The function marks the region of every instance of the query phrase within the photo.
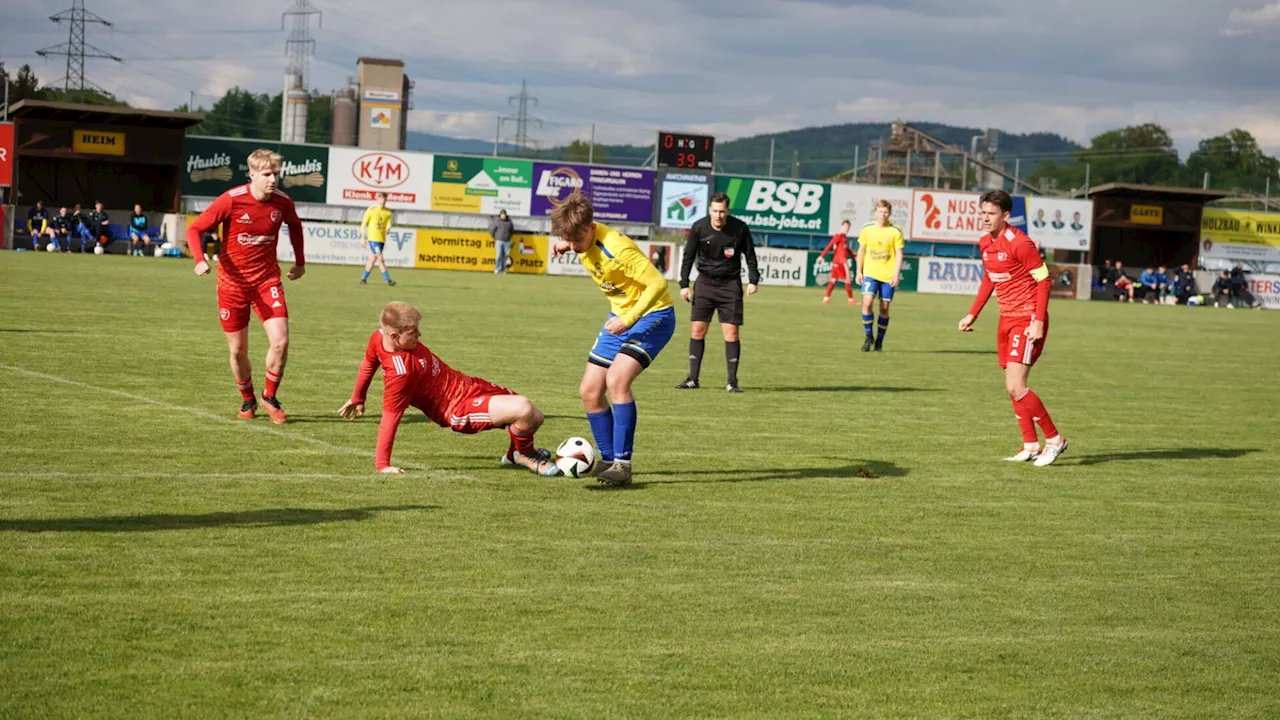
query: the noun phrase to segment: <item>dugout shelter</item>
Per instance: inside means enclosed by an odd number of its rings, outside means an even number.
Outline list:
[[[1200,244],[1201,218],[1205,203],[1227,197],[1227,193],[1209,190],[1117,183],[1110,183],[1093,188],[1087,192],[1093,203],[1093,247],[1087,262],[1094,266],[1106,259],[1121,261],[1127,269],[1163,265],[1173,268],[1185,263],[1197,266]]]
[[[25,218],[25,209],[41,199],[55,214],[58,207],[80,203],[90,209],[95,201],[102,201],[113,222],[124,222],[135,203],[141,204],[147,213],[176,212],[180,206],[186,130],[202,121],[204,114],[99,106],[25,99],[9,107],[9,114],[14,123],[14,176],[10,202],[18,207],[18,219]]]

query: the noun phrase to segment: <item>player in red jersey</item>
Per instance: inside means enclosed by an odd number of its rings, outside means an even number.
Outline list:
[[[828,252],[833,253],[832,267],[829,280],[823,300],[823,304],[829,304],[832,292],[837,282],[843,282],[848,296],[848,304],[854,304],[854,300],[851,286],[852,280],[849,273],[848,262],[849,257],[848,234],[851,226],[850,221],[846,219],[841,222],[841,231],[832,237],[829,243],[819,256],[819,260],[824,259]]]
[[[984,193],[980,199],[980,211],[987,234],[978,241],[985,274],[970,312],[958,323],[959,331],[968,332],[992,293],[996,291],[1000,316],[997,332],[998,363],[1005,372],[1006,385],[1023,437],[1023,450],[1005,460],[1014,461],[1034,460],[1037,466],[1048,466],[1067,449],[1067,441],[1057,430],[1040,398],[1028,386],[1029,371],[1042,353],[1048,329],[1047,307],[1050,293],[1049,273],[1033,242],[1026,234],[1007,224],[1012,207],[1012,199],[1006,192],[998,190]],[[1036,424],[1046,437],[1043,450],[1039,444]]]
[[[421,311],[403,302],[390,302],[382,310],[379,329],[369,339],[351,398],[339,410],[339,414],[350,421],[364,414],[368,389],[378,368],[382,368],[384,381],[383,406],[375,458],[375,468],[381,473],[404,473],[402,469],[390,463],[397,427],[409,406],[417,408],[438,425],[462,434],[472,434],[496,428],[508,428],[510,445],[500,462],[520,465],[539,475],[552,476],[560,474],[548,450],[534,447],[534,436],[545,418],[529,399],[488,381],[466,375],[449,367],[420,342]]]
[[[258,406],[251,376],[251,365],[248,354],[248,322],[251,307],[261,320],[269,342],[263,398],[270,420],[283,424],[287,419],[276,395],[285,367],[289,342],[288,313],[277,255],[277,244],[281,224],[287,225],[296,260],[286,276],[292,281],[302,277],[305,271],[302,227],[292,200],[277,187],[282,157],[270,150],[258,149],[248,156],[250,183],[227,191],[217,198],[187,229],[186,240],[195,262],[195,275],[207,275],[211,268],[204,255],[202,234],[220,225],[223,240],[217,275],[217,297],[221,324],[228,341],[231,368],[243,401],[238,418],[253,419]]]

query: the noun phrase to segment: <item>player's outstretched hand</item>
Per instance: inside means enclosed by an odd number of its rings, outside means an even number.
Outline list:
[[[690,288],[686,287],[680,289],[680,297],[686,302],[691,302],[692,292]]]
[[[380,473],[387,474],[403,474],[406,472],[404,469],[394,466],[389,466],[379,471]]]
[[[306,270],[304,265],[294,264],[290,269],[287,276],[290,280],[296,280],[300,278],[304,275]]]
[[[622,320],[616,316],[608,319],[604,325],[604,329],[611,333],[616,335],[625,332],[628,328],[627,324]]]
[[[748,284],[746,290],[746,295],[750,295],[755,294],[758,290],[757,284]]]
[[[560,239],[552,247],[552,257],[558,257],[566,253],[572,249],[572,244],[566,240]]]
[[[338,411],[340,416],[348,420],[353,420],[363,415],[365,411],[365,404],[348,400]]]
[[[202,276],[208,274],[210,271],[210,264],[206,261],[203,260],[196,263],[194,271],[197,276]]]
[[[973,330],[972,326],[976,318],[972,314],[968,314],[959,321],[958,328],[960,332],[972,332]]]

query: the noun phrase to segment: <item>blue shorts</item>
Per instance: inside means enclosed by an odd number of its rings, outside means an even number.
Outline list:
[[[674,308],[665,308],[645,315],[623,333],[616,335],[602,328],[592,349],[589,354],[588,362],[604,367],[610,367],[618,354],[628,355],[637,360],[643,368],[647,368],[671,339],[674,333],[676,317]],[[617,317],[611,313],[608,318]]]
[[[894,295],[895,289],[891,283],[864,276],[864,280],[862,284],[861,293],[866,294],[878,295],[881,299],[887,302],[892,300]]]
[[[384,247],[385,243],[381,242],[369,241],[368,245],[370,251],[372,255],[379,255],[383,254]]]

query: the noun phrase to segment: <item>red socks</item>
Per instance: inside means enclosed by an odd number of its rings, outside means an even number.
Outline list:
[[[242,396],[243,401],[248,402],[253,402],[256,398],[252,379],[250,378],[243,382],[237,381],[237,386]]]
[[[853,293],[851,285],[846,280],[845,285],[846,293],[849,300],[853,300]]]
[[[1013,400],[1015,413],[1019,418],[1019,423],[1025,442],[1033,442],[1037,441],[1035,430],[1032,423],[1038,424],[1046,439],[1056,437],[1059,433],[1042,401],[1034,391],[1029,389],[1020,397]]]
[[[536,454],[533,434],[525,435],[516,429],[514,425],[510,425],[508,430],[511,442],[508,452],[509,457],[512,451],[518,451],[527,457],[531,457]]]
[[[833,291],[835,285],[835,281],[830,281],[826,289],[824,297],[829,298]]]
[[[267,370],[265,374],[264,393],[264,397],[273,397],[275,396],[283,375],[283,372],[275,374]]]

